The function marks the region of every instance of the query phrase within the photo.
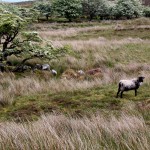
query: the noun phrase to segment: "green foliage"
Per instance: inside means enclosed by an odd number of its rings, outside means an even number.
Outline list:
[[[5,3],[1,3],[0,6],[0,10],[3,11],[7,11],[19,16],[20,16],[20,14],[19,7],[14,5]]]
[[[92,0],[94,1],[87,0],[83,0],[82,4],[83,10],[83,15],[85,15],[90,19],[88,20],[92,20],[95,16],[96,18],[96,13],[98,9],[99,4],[99,0]]]
[[[38,20],[38,19],[40,15],[40,12],[37,10],[33,8],[19,8],[20,16],[25,19],[29,22],[32,22],[30,23],[35,22]]]
[[[68,50],[69,49],[63,48],[54,48],[51,44],[51,43],[44,41],[40,38],[37,32],[23,32],[22,30],[24,27],[28,22],[16,15],[8,12],[7,11],[3,11],[3,13],[0,13],[0,59],[2,62],[7,61],[8,56],[14,55],[17,56],[25,58],[22,62],[23,63],[27,60],[36,57],[51,59],[54,59],[59,57],[65,54]]]
[[[38,10],[42,16],[45,16],[48,21],[48,17],[52,14],[52,7],[50,2],[48,1],[44,2],[39,2],[35,4],[34,9]]]
[[[13,42],[23,27],[23,24],[27,23],[21,18],[20,17],[6,11],[2,12],[4,13],[0,13],[0,45],[3,45],[0,47],[1,49],[1,56],[0,54],[1,58],[0,59],[2,60],[6,60],[9,55],[11,55],[11,54],[13,50],[16,46],[14,42]]]
[[[142,6],[139,0],[118,0],[117,3],[112,12],[113,14],[116,18],[116,19],[125,18],[129,19],[138,17],[142,15]]]
[[[45,42],[45,43],[43,41],[39,42],[36,42],[38,43],[32,42],[25,42],[23,43],[25,44],[21,45],[22,55],[23,55],[30,59],[37,57],[41,59],[43,59],[41,58],[51,60],[54,59],[58,59],[58,58],[63,56],[67,53],[69,53],[69,51],[68,47],[56,48],[50,43]],[[35,36],[34,39],[34,41],[42,40],[40,39],[39,40],[37,36]],[[28,34],[32,34],[33,37],[33,34],[36,34],[34,33],[30,33]]]
[[[99,5],[97,11],[97,15],[102,19],[108,18],[110,14],[110,7],[109,3],[111,3],[106,0],[99,0]]]
[[[79,17],[81,14],[82,9],[81,0],[68,0],[70,1],[66,0],[57,0],[53,3],[55,11],[57,11],[57,13],[61,16],[65,17],[66,18],[70,21],[72,21],[72,19]]]
[[[146,17],[150,17],[150,7],[145,7],[143,11],[144,16]]]
[[[109,14],[109,7],[108,3],[109,5],[108,1],[104,0],[91,0],[93,1],[89,0],[83,0],[82,4],[83,8],[83,15],[85,15],[89,17],[89,20],[91,20],[95,17],[97,16],[102,17],[100,18],[107,17]]]
[[[11,34],[15,31],[13,30],[17,31],[15,30],[20,30],[21,28],[22,23],[24,22],[20,17],[10,13],[6,12],[5,13],[1,14],[3,13],[0,13],[0,31],[1,35],[0,33],[1,37],[4,33],[6,36],[10,36],[10,34]]]
[[[0,4],[0,11],[4,13],[4,12],[6,13],[8,13],[6,12],[11,13],[20,17],[23,19],[27,20],[31,22],[36,21],[39,15],[39,11],[35,9],[31,8],[25,8],[10,4],[5,3],[1,3],[3,4]]]

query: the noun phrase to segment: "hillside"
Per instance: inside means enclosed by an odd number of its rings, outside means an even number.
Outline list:
[[[25,1],[23,2],[19,2],[11,3],[11,4],[23,7],[32,7],[32,6],[34,3],[34,1]]]
[[[66,113],[80,114],[81,115],[89,111],[95,112],[99,110],[106,111],[119,111],[127,102],[133,102],[137,105],[143,105],[143,107],[149,108],[149,99],[150,67],[149,69],[150,59],[149,42],[150,36],[149,31],[150,29],[149,24],[150,20],[148,19],[143,18],[130,21],[122,21],[114,22],[106,21],[99,23],[89,23],[55,24],[35,24],[32,29],[37,30],[44,39],[51,40],[54,46],[67,44],[71,45],[74,52],[71,56],[67,56],[60,60],[50,62],[51,66],[58,71],[58,76],[56,80],[50,76],[49,72],[26,72],[23,77],[19,77],[19,80],[15,77],[11,77],[2,76],[1,84],[4,85],[3,90],[7,90],[7,84],[10,86],[7,92],[3,96],[13,104],[12,106],[6,106],[1,109],[0,119],[5,120],[12,118],[18,120],[18,118],[28,118],[32,119],[37,117],[44,112],[46,113],[56,111]],[[124,94],[124,99],[116,98],[117,86],[119,79],[136,77],[141,75],[146,77],[144,85],[139,90],[139,94],[136,98],[133,91]],[[79,70],[87,71],[95,68],[99,68],[100,72],[94,75],[76,76],[76,72]],[[149,122],[149,118],[146,114],[147,121]],[[42,77],[45,80],[38,80]]]
[[[86,19],[79,18],[71,20],[77,22],[68,22],[67,18],[62,18],[54,15],[45,20],[45,15],[40,18],[36,18],[36,14],[25,17],[30,23],[26,26],[26,22],[21,18],[12,14],[2,10],[1,17],[4,21],[1,21],[1,43],[0,84],[0,150],[82,150],[150,150],[150,50],[150,18],[141,17],[127,20],[123,17],[122,20],[102,20],[94,18],[91,22]],[[145,77],[143,84],[139,88],[136,96],[134,90],[123,93],[123,98],[117,96],[118,84],[121,79],[129,79],[141,77]],[[29,7],[34,3],[30,2],[23,3],[14,3],[25,7]],[[25,27],[19,28],[25,22]],[[60,53],[61,58],[57,53],[59,49]],[[24,33],[17,34],[21,31],[17,30],[19,29]],[[24,16],[27,12],[22,11]],[[62,51],[67,49],[67,53]],[[42,66],[48,66],[46,69]],[[132,82],[126,82],[127,85]],[[34,17],[32,21],[30,17]]]

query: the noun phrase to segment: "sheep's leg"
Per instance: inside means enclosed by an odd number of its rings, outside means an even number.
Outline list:
[[[119,84],[118,91],[116,96],[118,99],[119,91],[120,93],[121,83],[119,83]]]
[[[120,90],[119,88],[116,96],[118,99],[119,92],[120,94]]]
[[[124,91],[121,91],[121,93],[120,97],[123,98],[122,96]]]
[[[137,89],[135,89],[135,96],[137,96]]]

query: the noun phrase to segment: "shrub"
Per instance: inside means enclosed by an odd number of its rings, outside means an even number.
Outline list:
[[[109,17],[110,13],[110,7],[109,3],[111,3],[106,0],[99,0],[99,5],[97,10],[97,14],[100,18],[101,19],[107,19]]]
[[[145,17],[150,17],[150,7],[146,7],[143,9],[143,13]]]
[[[93,1],[87,0],[83,0],[82,4],[83,10],[83,15],[87,16],[89,18],[90,22],[93,18],[98,16],[103,19],[104,18],[109,16],[109,3],[111,2],[107,3],[109,2],[105,0],[91,0]]]
[[[68,19],[70,23],[72,20],[73,19],[74,19],[81,15],[82,8],[81,1],[82,0],[57,0],[53,3],[54,9],[58,14],[59,15],[64,17]]]
[[[52,13],[52,7],[50,2],[38,2],[40,3],[36,3],[36,6],[35,4],[34,9],[38,10],[39,11],[41,15],[46,17],[46,19],[47,21],[49,17]]]
[[[87,18],[91,21],[95,16],[96,18],[96,14],[98,9],[99,4],[99,0],[91,0],[93,1],[87,0],[83,0],[82,5],[82,10],[83,8],[82,12],[83,10],[83,15],[87,16]]]
[[[129,19],[134,18],[136,18],[142,15],[142,6],[139,0],[125,0],[127,1],[123,0],[118,0],[115,7],[113,11],[114,14],[116,19],[125,18]]]

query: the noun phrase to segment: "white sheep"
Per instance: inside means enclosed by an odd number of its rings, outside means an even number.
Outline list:
[[[139,77],[129,80],[121,80],[119,81],[119,85],[117,94],[117,98],[120,92],[121,92],[120,97],[122,98],[123,93],[124,91],[135,90],[135,97],[137,94],[137,90],[143,82],[143,81],[145,77]]]
[[[57,75],[57,71],[53,69],[52,68],[51,73],[56,76]]]
[[[42,70],[50,70],[50,65],[48,64],[42,64]]]
[[[80,75],[84,75],[86,73],[82,70],[78,70],[77,73]]]

